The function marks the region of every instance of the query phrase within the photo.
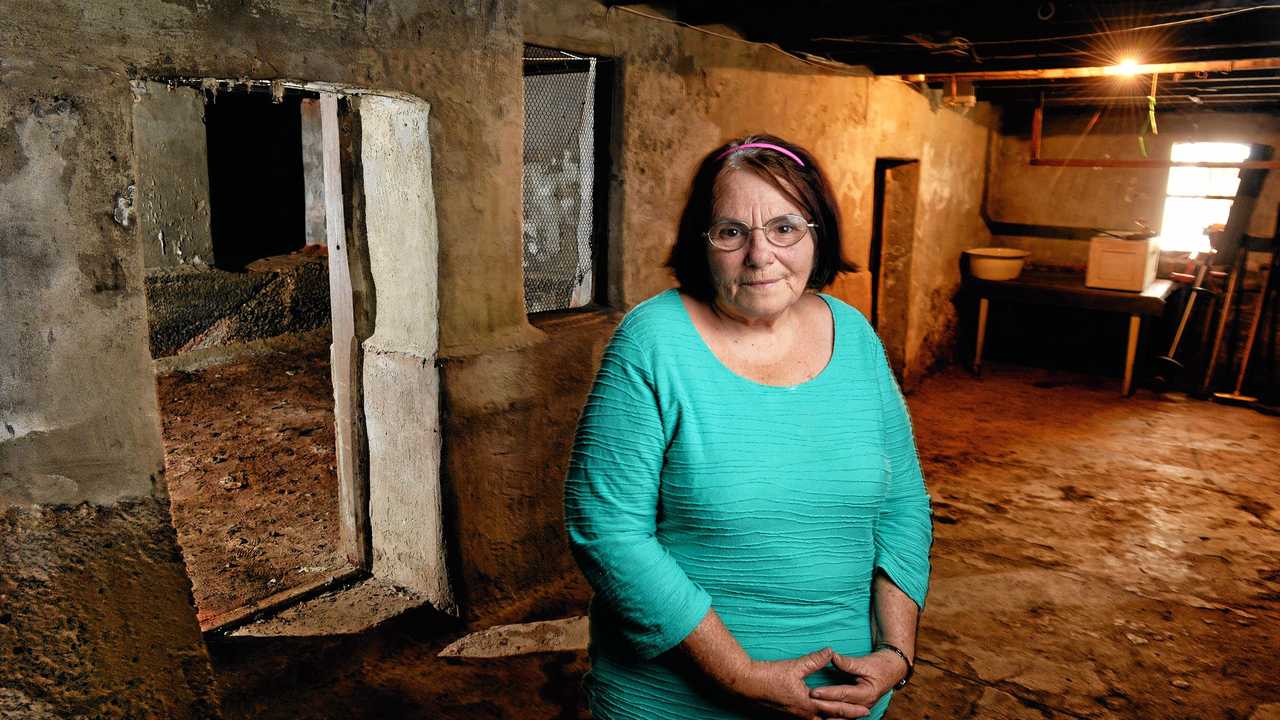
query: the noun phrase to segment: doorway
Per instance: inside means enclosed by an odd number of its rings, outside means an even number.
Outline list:
[[[171,514],[190,577],[198,619],[205,630],[220,627],[252,610],[313,589],[353,570],[340,542],[334,394],[330,366],[332,331],[329,267],[325,245],[307,247],[304,219],[307,186],[324,182],[321,176],[304,168],[302,106],[319,98],[316,92],[243,86],[207,91],[192,87],[147,82],[135,88],[134,133],[140,180],[141,230],[148,249],[146,279],[151,354],[155,363]]]
[[[456,613],[444,567],[439,482],[437,243],[426,103],[411,96],[304,83],[208,80],[196,84],[135,82],[134,138],[138,157],[140,233],[143,240],[152,346],[163,419],[172,514],[192,582],[201,628],[208,634],[308,635],[358,631],[421,604]]]
[[[871,322],[883,342],[890,364],[901,383],[905,383],[906,362],[908,339],[912,252],[915,238],[915,221],[919,179],[919,160],[878,157],[875,168],[873,219],[868,269],[871,277]]]

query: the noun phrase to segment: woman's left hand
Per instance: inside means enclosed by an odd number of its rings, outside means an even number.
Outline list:
[[[832,664],[841,671],[853,676],[848,683],[811,689],[810,696],[816,699],[841,701],[871,708],[880,698],[905,676],[907,669],[903,660],[893,652],[879,651],[863,656],[848,656],[835,653],[832,658]]]

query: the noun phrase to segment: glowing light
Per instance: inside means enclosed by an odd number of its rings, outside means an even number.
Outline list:
[[[1140,66],[1136,58],[1129,57],[1121,60],[1116,65],[1106,68],[1107,74],[1126,76],[1133,76],[1138,74]]]

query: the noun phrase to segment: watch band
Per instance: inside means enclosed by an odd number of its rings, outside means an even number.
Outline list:
[[[873,648],[873,652],[881,650],[888,650],[896,654],[903,660],[907,667],[907,671],[904,677],[897,683],[893,686],[892,690],[899,690],[905,686],[911,678],[913,674],[913,663],[901,649],[887,642],[876,642]]]

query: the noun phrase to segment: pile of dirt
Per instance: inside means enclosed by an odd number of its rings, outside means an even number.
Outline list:
[[[191,351],[306,331],[329,326],[330,316],[327,258],[297,253],[292,255],[267,258],[250,264],[243,274],[213,269],[174,268],[148,270],[146,285],[149,312],[150,348],[153,359]]]

